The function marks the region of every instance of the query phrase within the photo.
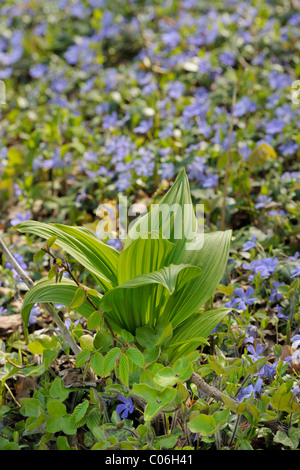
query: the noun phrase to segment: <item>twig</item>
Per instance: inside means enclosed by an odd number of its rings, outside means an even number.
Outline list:
[[[56,324],[63,338],[70,347],[76,357],[81,351],[80,347],[77,344],[54,308],[51,304],[45,302],[44,306],[47,311],[50,315]],[[30,289],[34,286],[34,282],[31,279],[18,263],[13,256],[0,237],[0,249],[5,257],[12,267],[17,273],[21,279],[26,285]]]
[[[222,392],[215,387],[208,384],[199,374],[195,373],[193,373],[190,379],[192,383],[194,383],[197,387],[197,389],[199,389],[203,392],[207,394],[209,396],[213,398],[217,401],[224,403],[223,394]]]
[[[102,316],[105,323],[109,330],[112,337],[114,347],[115,347],[117,339],[110,324],[98,307],[95,304],[89,297],[90,296],[86,295],[86,299],[94,309],[95,311],[99,311],[99,312]],[[74,276],[68,262],[66,260],[66,263],[61,262],[61,265],[66,272],[67,272],[78,287],[80,287],[84,288],[77,278]],[[46,246],[42,248],[42,252],[43,251],[49,255],[54,261],[56,264],[56,258],[51,252],[48,248],[47,246]]]
[[[6,382],[5,385],[6,389],[7,389],[16,405],[17,405],[20,409],[21,405],[17,400],[13,394],[13,393],[10,388],[7,384]]]

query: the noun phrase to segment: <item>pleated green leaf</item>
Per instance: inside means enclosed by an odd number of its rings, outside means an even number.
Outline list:
[[[202,270],[194,266],[181,264],[164,267],[158,271],[141,275],[125,282],[121,285],[111,290],[104,295],[102,303],[102,307],[107,311],[105,315],[113,324],[117,324],[118,328],[123,328],[135,335],[136,328],[147,325],[154,327],[160,322],[160,318],[163,313],[164,307],[169,297],[174,293],[175,289],[181,289],[188,282],[192,279],[201,275]]]
[[[75,259],[92,274],[100,285],[104,292],[116,286],[117,284],[117,267],[119,256],[119,252],[110,246],[104,243],[95,236],[92,232],[85,228],[65,226],[61,224],[49,224],[29,220],[20,224],[15,227],[18,231],[31,233],[41,238],[48,239],[55,235],[57,238],[55,243],[63,249]]]
[[[158,204],[154,204],[151,211],[138,219],[129,231],[127,239],[125,242],[125,249],[143,232],[153,232],[158,231],[164,239],[165,238],[174,243],[173,249],[169,256],[170,258],[169,262],[177,263],[181,261],[183,251],[187,240],[192,240],[197,230],[197,222],[190,194],[189,181],[183,168],[178,175],[173,185],[160,201]]]
[[[179,325],[173,332],[173,336],[169,341],[164,351],[167,355],[169,360],[172,362],[180,358],[185,356],[199,347],[203,342],[211,334],[214,329],[231,310],[227,308],[219,308],[192,316],[187,320]]]
[[[217,232],[205,234],[202,248],[198,250],[186,250],[183,256],[182,262],[190,264],[202,268],[202,275],[191,280],[185,285],[183,289],[177,289],[175,295],[170,298],[166,307],[164,315],[168,315],[170,321],[171,321],[174,328],[191,316],[199,311],[200,309],[214,293],[216,288],[220,281],[226,267],[230,249],[231,231]],[[188,297],[188,302],[185,301]]]
[[[117,276],[119,285],[138,276],[160,270],[162,268],[167,265],[167,259],[174,246],[171,242],[166,239],[160,238],[150,238],[152,234],[146,234],[148,238],[139,238],[135,240],[125,249],[120,253]]]
[[[21,310],[21,315],[25,326],[27,327],[30,314],[32,307],[37,303],[59,303],[68,307],[70,306],[78,287],[74,282],[64,277],[58,284],[53,280],[43,279],[35,284],[25,295]],[[95,310],[89,302],[85,301],[75,310],[80,314],[86,318]],[[99,293],[97,298],[93,297],[93,302],[98,306],[100,305],[101,297],[102,297]]]

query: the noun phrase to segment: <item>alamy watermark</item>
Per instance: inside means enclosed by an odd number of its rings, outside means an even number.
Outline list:
[[[292,86],[292,88],[291,99],[293,104],[298,105],[300,104],[300,80],[297,80],[293,81],[293,82],[291,86]]]
[[[127,196],[119,196],[118,206],[108,203],[99,205],[97,209],[96,213],[100,220],[96,228],[96,234],[98,238],[103,240],[119,238],[121,240],[125,240],[128,236],[134,240],[140,238],[142,239],[163,237],[168,239],[179,240],[186,239],[186,250],[198,250],[202,248],[204,241],[204,204],[198,204],[194,207],[191,203],[182,205],[177,203],[171,205],[167,204],[152,204],[149,209],[145,204],[138,203],[128,206]],[[152,217],[146,217],[149,212]]]
[[[5,82],[1,80],[0,81],[0,104],[6,104],[6,89]]]

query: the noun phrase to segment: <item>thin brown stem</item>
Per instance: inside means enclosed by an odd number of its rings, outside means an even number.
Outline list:
[[[94,310],[99,312],[101,314],[106,325],[109,330],[113,340],[113,345],[115,348],[117,339],[112,328],[110,324],[98,307],[95,304],[89,297],[90,296],[86,295],[86,299],[94,309]],[[73,274],[68,262],[66,261],[65,263],[61,261],[61,267],[67,272],[78,287],[80,287],[84,288],[84,287],[80,282]],[[55,262],[55,264],[57,259],[50,251],[47,246],[46,246],[41,249],[50,256]]]
[[[63,338],[70,347],[76,357],[80,352],[81,350],[66,327],[64,323],[60,318],[53,306],[49,303],[45,303],[44,306],[56,324]],[[3,254],[12,267],[17,273],[20,278],[26,285],[30,289],[34,286],[34,282],[31,279],[18,263],[13,256],[1,238],[0,239],[0,250]]]

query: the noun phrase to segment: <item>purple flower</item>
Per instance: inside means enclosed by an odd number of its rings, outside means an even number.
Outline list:
[[[186,167],[188,168],[186,168],[189,179],[193,180],[197,180],[198,182],[202,182],[204,177],[204,173],[207,168],[205,161],[205,158],[203,157],[196,156],[193,162]]]
[[[6,309],[2,306],[0,306],[0,316],[7,313],[7,309]]]
[[[124,404],[121,404],[117,405],[116,409],[116,413],[121,416],[122,419],[128,417],[128,414],[132,414],[135,408],[135,406],[132,402],[132,400],[130,397],[126,398],[121,395],[118,395],[118,400],[122,402]]]
[[[174,81],[170,83],[168,90],[168,94],[170,97],[170,98],[175,100],[182,96],[183,95],[185,91],[185,87],[183,83],[179,81]]]
[[[29,72],[31,76],[31,77],[35,78],[39,78],[43,76],[46,73],[47,67],[45,64],[38,63],[40,64],[36,64],[32,67],[31,67]]]
[[[134,132],[140,134],[146,134],[151,128],[153,124],[153,121],[151,120],[142,120],[139,125],[133,129]]]
[[[110,238],[107,242],[107,244],[120,251],[121,250],[123,246],[121,240],[118,238]]]
[[[0,79],[6,79],[10,78],[13,72],[13,68],[9,67],[6,68],[0,71]]]
[[[161,176],[162,181],[163,180],[166,179],[171,179],[174,177],[175,173],[175,168],[173,163],[168,163],[164,162],[166,163],[162,163],[160,168],[158,171],[158,172]]]
[[[27,210],[25,214],[19,213],[15,214],[14,218],[10,220],[11,226],[15,226],[21,223],[22,222],[29,220],[31,216],[31,213],[28,211]]]
[[[132,175],[130,171],[126,171],[128,172],[120,173],[117,181],[116,182],[116,188],[118,192],[121,192],[127,189],[131,186],[131,183]]]
[[[300,276],[300,265],[298,266],[296,266],[291,272],[291,274],[290,272],[292,278],[295,278]]]
[[[273,89],[282,89],[287,87],[291,85],[292,81],[292,79],[289,75],[285,73],[281,73],[276,70],[270,72],[268,76],[269,82],[270,87]]]
[[[243,288],[238,288],[234,289],[233,293],[236,297],[231,300],[231,301],[226,303],[225,306],[229,308],[236,308],[239,310],[246,310],[248,304],[249,305],[253,305],[256,299],[258,298],[252,298],[252,297],[254,293],[254,290],[250,285],[245,292]]]
[[[247,270],[251,270],[253,274],[249,276],[249,279],[253,279],[255,274],[256,275],[260,274],[260,278],[265,277],[269,277],[276,269],[278,262],[278,258],[274,257],[276,258],[265,258],[258,260],[254,260],[250,263],[249,267],[246,263],[243,264],[243,268]]]
[[[228,52],[224,52],[219,55],[219,59],[220,61],[223,65],[232,66],[235,64],[235,58],[233,54]]]
[[[292,347],[296,349],[300,346],[300,335],[298,334],[294,335],[291,339],[292,343]]]
[[[266,126],[266,133],[269,134],[276,134],[281,132],[284,128],[286,123],[282,120],[278,119],[274,119],[267,123]]]
[[[258,378],[254,386],[252,383],[246,387],[243,387],[240,391],[236,398],[241,403],[244,399],[249,398],[252,396],[257,397],[260,392],[261,392],[262,388],[263,380],[260,378]]]
[[[277,315],[276,315],[278,319],[288,320],[289,317],[283,313],[282,312],[282,307],[278,305],[276,305],[277,311]]]
[[[29,272],[28,272],[26,263],[24,261],[24,256],[21,254],[17,253],[13,255],[15,259],[22,269],[29,275]],[[5,268],[11,271],[12,271],[13,277],[15,279],[17,279],[19,277],[18,273],[14,270],[11,264],[7,261],[6,260]]]
[[[38,304],[35,304],[32,309],[30,313],[29,319],[28,321],[29,325],[31,325],[37,322],[38,317],[40,314],[41,313]]]
[[[258,209],[262,208],[266,206],[271,202],[272,202],[272,198],[265,195],[262,195],[258,196],[258,197],[256,205],[255,203],[255,208]]]
[[[297,151],[299,147],[298,143],[293,141],[288,141],[285,143],[280,145],[279,148],[280,151],[283,156],[287,156],[294,155]]]
[[[51,85],[51,89],[56,92],[59,93],[61,93],[67,89],[68,85],[67,79],[63,77],[62,77],[54,80]]]
[[[203,188],[206,188],[211,189],[217,186],[218,184],[218,175],[216,174],[209,173],[205,175],[202,184]]]
[[[284,283],[280,283],[276,281],[273,284],[272,290],[270,296],[270,302],[274,302],[276,300],[278,301],[283,298],[283,295],[279,293],[278,292],[278,288],[279,286],[283,286],[286,284]]]
[[[71,319],[69,318],[67,318],[64,323],[67,329],[69,330],[72,325],[75,327],[80,321],[80,319],[78,319],[73,323]]]
[[[273,217],[281,215],[279,216],[285,216],[286,214],[287,213],[283,210],[272,210],[268,212],[268,216],[269,214],[272,218]]]
[[[249,356],[254,362],[263,357],[262,354],[263,350],[264,350],[263,346],[259,343],[258,342],[255,349],[253,345],[247,345],[247,349],[250,354],[249,355]]]
[[[253,235],[253,236],[251,240],[244,243],[242,247],[243,252],[244,251],[247,251],[251,249],[256,248],[256,244],[255,242],[257,237],[255,236],[257,235]]]
[[[247,97],[243,97],[236,103],[234,111],[234,115],[235,117],[239,117],[243,116],[247,113],[251,113],[255,112],[256,108],[254,101],[253,101]]]

